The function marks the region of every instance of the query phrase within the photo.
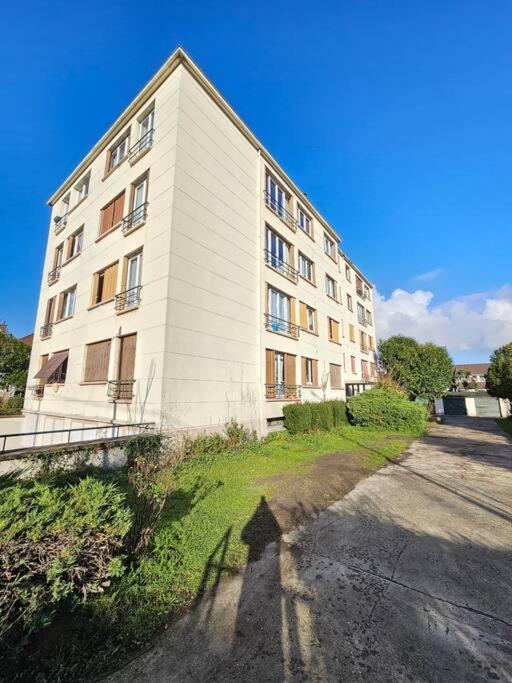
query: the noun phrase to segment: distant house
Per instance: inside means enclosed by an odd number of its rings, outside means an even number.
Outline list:
[[[32,333],[31,333],[19,338],[19,341],[29,346],[32,346],[34,334]],[[8,329],[6,321],[2,321],[4,322],[0,322],[0,333],[8,334]]]
[[[466,376],[465,384],[467,380],[468,386],[461,386],[461,389],[471,388],[479,390],[486,390],[486,377],[485,377],[490,365],[489,363],[479,363],[475,364],[458,364],[453,366],[455,372],[457,371]]]

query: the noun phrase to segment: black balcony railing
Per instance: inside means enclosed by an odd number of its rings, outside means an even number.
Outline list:
[[[129,149],[128,155],[129,163],[132,164],[141,156],[152,147],[153,143],[153,139],[154,129],[150,129]]]
[[[265,258],[265,262],[273,268],[284,275],[288,278],[294,282],[298,282],[298,271],[276,255],[267,249],[264,250]]]
[[[67,215],[63,216],[59,219],[59,220],[55,222],[54,229],[55,234],[58,234],[66,227],[67,223]]]
[[[297,223],[295,219],[292,215],[286,208],[284,204],[280,202],[267,191],[265,191],[265,201],[267,206],[287,224],[295,230]]]
[[[138,227],[144,223],[146,219],[147,213],[148,202],[146,202],[138,207],[137,207],[126,216],[122,220],[122,230],[123,234],[127,234]]]
[[[140,285],[122,292],[116,295],[115,300],[115,310],[119,312],[128,310],[136,307],[140,304],[141,296],[141,291],[142,287]]]
[[[45,325],[41,326],[40,331],[40,337],[41,339],[45,339],[51,336],[53,328],[53,323],[46,323]]]
[[[58,266],[52,270],[48,273],[48,285],[52,285],[54,283],[58,280],[60,276],[61,266]]]
[[[136,380],[112,380],[108,382],[107,395],[112,401],[131,401],[133,397],[133,387]]]
[[[265,384],[266,396],[267,399],[300,400],[301,391],[301,387],[297,385],[291,385],[284,383],[274,383],[272,384]]]
[[[292,322],[277,317],[269,314],[265,314],[265,326],[267,330],[284,334],[297,338],[299,335],[300,327]]]
[[[40,385],[35,385],[30,387],[31,393],[32,393],[32,397],[36,399],[40,399],[43,397],[44,393],[44,384],[38,384]]]

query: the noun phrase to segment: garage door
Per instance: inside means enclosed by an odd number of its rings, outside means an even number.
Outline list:
[[[490,417],[497,418],[501,417],[499,403],[498,399],[494,398],[490,396],[476,396],[475,399],[476,412],[477,416],[482,417]]]
[[[466,406],[464,397],[444,397],[443,401],[444,405],[444,411],[445,415],[459,416],[466,415]]]

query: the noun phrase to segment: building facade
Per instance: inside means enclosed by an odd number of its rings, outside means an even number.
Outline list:
[[[152,421],[165,428],[214,431],[233,418],[263,433],[282,418],[282,406],[291,401],[345,398],[375,382],[375,328],[371,284],[339,247],[340,238],[275,161],[186,54],[178,48],[50,199],[51,218],[24,412],[36,430]]]

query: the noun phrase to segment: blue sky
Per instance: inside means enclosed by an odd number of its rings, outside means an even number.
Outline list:
[[[155,3],[91,1],[80,7],[57,1],[9,3],[3,10],[1,94],[3,183],[0,206],[2,259],[0,316],[18,336],[33,329],[49,218],[45,201],[171,52],[181,43],[290,175],[341,234],[344,248],[376,284],[381,334],[399,331],[447,344],[458,361],[486,361],[489,349],[512,339],[512,277],[511,273],[512,157],[512,3],[506,2],[379,0],[235,3],[227,2]]]

